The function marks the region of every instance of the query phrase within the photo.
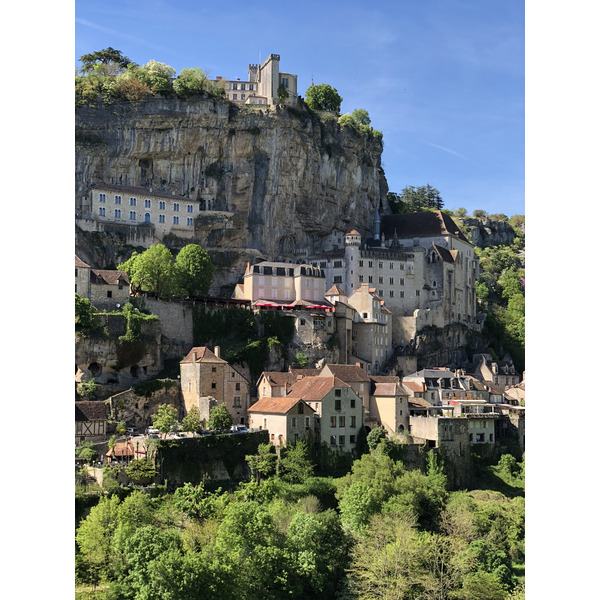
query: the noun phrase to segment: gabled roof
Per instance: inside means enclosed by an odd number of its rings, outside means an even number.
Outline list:
[[[320,402],[334,387],[341,388],[346,388],[351,387],[339,379],[334,377],[326,377],[318,376],[316,377],[305,377],[293,385],[290,391],[290,397],[297,397],[307,401]]]
[[[408,401],[409,408],[418,409],[426,409],[431,406],[433,405],[424,399],[420,398],[414,398],[410,397]]]
[[[343,289],[336,285],[333,285],[325,294],[325,296],[334,296],[336,295],[347,296],[346,292]]]
[[[424,392],[426,391],[425,384],[422,382],[406,381],[404,380],[402,384],[404,388],[410,391],[415,392]]]
[[[293,368],[289,367],[289,372],[295,376],[295,380],[299,380],[305,377],[314,376],[318,376],[322,369],[310,368],[303,369]]]
[[[269,414],[286,414],[299,402],[304,401],[300,398],[295,396],[287,396],[283,397],[266,397],[261,399],[251,406],[247,412],[251,412]],[[314,413],[314,410],[309,406],[305,404],[305,409],[307,409]]]
[[[107,408],[105,403],[101,401],[75,401],[75,421],[92,421],[107,420]]]
[[[456,250],[449,250],[444,247],[434,243],[432,243],[432,247],[437,253],[443,261],[452,264],[454,264],[458,251]]]
[[[75,267],[84,268],[91,268],[90,265],[89,265],[81,260],[76,254],[75,256]]]
[[[374,384],[374,388],[371,395],[378,396],[387,396],[394,397],[398,395],[403,395],[401,387],[398,383],[381,382]]]
[[[436,237],[449,235],[453,235],[465,242],[470,243],[452,219],[447,215],[440,211],[424,211],[415,213],[407,213],[395,215],[383,215],[381,221],[381,232],[385,235],[386,239],[391,239],[396,232],[398,238],[405,238]]]
[[[321,374],[327,375],[328,374],[323,372],[327,369],[336,377],[347,383],[354,382],[371,382],[369,377],[362,367],[356,365],[326,364],[321,371]]]
[[[290,386],[297,381],[297,377],[293,373],[289,372],[263,372],[261,376],[268,385],[272,385],[285,386],[285,387]]]
[[[91,269],[91,283],[103,285],[117,285],[122,284],[129,285],[129,280],[126,271]]]
[[[114,447],[107,451],[106,456],[134,456],[134,449],[133,444],[131,440],[127,440],[127,442],[117,442]]]
[[[180,361],[180,364],[187,363],[196,363],[200,362],[215,363],[226,363],[223,359],[219,358],[211,351],[206,347],[193,347],[182,361]]]

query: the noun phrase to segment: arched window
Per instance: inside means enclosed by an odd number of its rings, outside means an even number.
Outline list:
[[[150,213],[145,213],[144,217],[144,221],[147,223],[150,223]]]

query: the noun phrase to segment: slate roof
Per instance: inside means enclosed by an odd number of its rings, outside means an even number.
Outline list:
[[[336,377],[347,383],[352,382],[371,382],[369,377],[362,367],[355,365],[326,364],[321,371],[321,374],[327,368],[329,368],[330,372]]]
[[[381,231],[387,239],[393,238],[395,232],[399,238],[435,237],[449,235],[453,235],[465,242],[470,243],[460,230],[454,221],[447,215],[440,211],[422,211],[424,212],[397,214],[399,215],[384,215],[381,219]]]
[[[347,296],[346,292],[343,289],[336,285],[333,285],[325,294],[325,296],[338,295]]]
[[[287,414],[297,403],[303,400],[299,397],[285,396],[287,397],[281,397],[271,398],[265,397],[258,401],[249,408],[248,407],[248,412],[275,414]],[[305,409],[307,408],[314,413],[314,410],[306,404]]]
[[[339,379],[334,377],[324,377],[318,376],[316,377],[305,377],[292,386],[290,393],[290,397],[296,397],[301,398],[307,402],[320,402],[334,387],[343,388],[351,387]]]
[[[75,421],[98,421],[107,419],[107,408],[105,403],[101,401],[75,401]]]
[[[169,192],[150,191],[146,188],[123,185],[116,185],[112,184],[98,183],[91,186],[92,189],[111,191],[117,194],[129,195],[140,198],[147,197],[152,197],[176,200],[185,201],[192,201],[197,202],[199,201],[188,197],[177,194],[173,194]]]
[[[180,361],[180,364],[189,363],[205,362],[212,363],[225,363],[227,364],[225,360],[219,358],[211,351],[206,347],[193,347],[182,361]],[[194,354],[196,354],[196,358],[194,360]]]
[[[442,260],[445,262],[452,264],[454,263],[458,252],[457,250],[449,250],[444,247],[434,243],[432,243],[432,246],[436,251]]]

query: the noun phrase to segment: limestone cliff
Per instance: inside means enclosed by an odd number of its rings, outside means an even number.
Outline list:
[[[340,128],[332,114],[318,116],[302,105],[296,108],[277,106],[273,110],[239,107],[219,98],[203,97],[190,100],[155,98],[137,105],[129,103],[76,107],[76,213],[84,217],[90,210],[88,191],[91,185],[99,182],[142,187],[204,202],[212,209],[199,217],[196,240],[212,254],[227,253],[220,261],[222,268],[261,256],[267,259],[293,259],[327,246],[331,231],[356,228],[363,234],[370,234],[375,206],[386,197],[387,185],[381,165],[382,143],[373,136],[363,137],[350,128]],[[241,273],[237,270],[222,278],[220,284],[235,282]],[[87,256],[98,267],[104,258]]]

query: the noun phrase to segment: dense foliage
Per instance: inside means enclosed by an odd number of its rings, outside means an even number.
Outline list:
[[[207,294],[213,279],[214,267],[209,256],[198,244],[188,244],[180,250],[175,258],[170,250],[162,244],[155,244],[139,254],[135,250],[129,259],[118,265],[118,269],[125,271],[130,279],[131,287],[133,292],[147,292],[162,298],[168,298],[178,296],[194,296]]]
[[[382,131],[374,130],[371,126],[371,120],[368,113],[365,109],[355,109],[351,114],[349,113],[342,115],[338,118],[338,124],[343,127],[350,127],[359,133],[364,136],[372,135],[381,141],[383,137]]]
[[[305,91],[305,103],[313,110],[336,112],[339,112],[342,101],[343,100],[335,88],[327,84],[320,84],[318,85],[312,85]]]
[[[76,577],[79,585],[100,583],[104,586],[95,598],[168,599],[241,598],[247,600],[291,598],[306,599],[410,599],[425,598],[479,600],[522,598],[524,551],[524,500],[520,497],[511,498],[500,493],[480,490],[449,492],[442,467],[434,453],[430,453],[425,471],[410,470],[378,448],[355,461],[349,473],[338,479],[314,476],[303,445],[293,446],[280,458],[268,444],[261,444],[256,455],[246,457],[256,476],[233,491],[210,490],[203,484],[186,483],[172,493],[153,498],[138,490],[122,498],[113,493],[101,498],[76,530]],[[521,466],[512,459],[501,459],[496,473],[518,477]]]
[[[392,214],[396,214],[417,212],[425,210],[441,210],[443,207],[443,201],[440,192],[428,184],[420,187],[408,186],[402,190],[400,194],[392,192],[388,192],[387,197]]]

